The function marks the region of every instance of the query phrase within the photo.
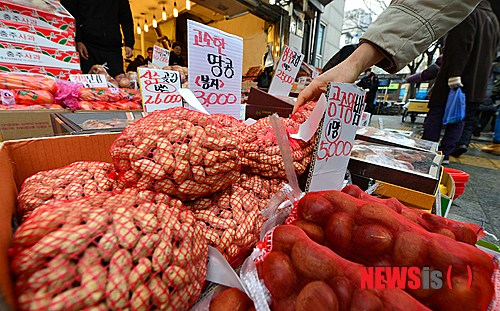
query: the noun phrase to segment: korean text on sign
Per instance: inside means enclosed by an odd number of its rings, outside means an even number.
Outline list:
[[[152,62],[155,65],[160,69],[164,69],[164,67],[169,66],[169,63],[170,51],[167,49],[154,45],[153,51]]]
[[[303,54],[302,54],[294,48],[287,46],[284,49],[277,67],[269,89],[269,94],[273,95],[277,95],[288,96],[294,82],[303,60]]]
[[[332,190],[340,190],[342,186],[347,166],[353,146],[356,132],[358,126],[364,109],[364,101],[365,91],[352,84],[336,83],[330,83],[327,93],[327,108],[323,120],[323,124],[319,131],[318,141],[314,161],[315,161],[313,175],[309,185],[309,191]]]
[[[188,53],[189,64],[188,69],[189,87],[198,99],[207,109],[211,113],[225,113],[240,119],[241,105],[242,58],[243,52],[243,42],[242,38],[229,34],[208,26],[189,20],[188,25],[189,48]]]
[[[108,87],[107,82],[107,81],[104,75],[100,74],[75,74],[69,76],[69,80],[72,82],[77,83],[81,85],[85,88],[100,87]]]
[[[144,110],[146,112],[151,112],[157,110],[164,110],[169,108],[182,106],[182,98],[178,91],[180,88],[180,76],[178,72],[174,71],[162,70],[143,68],[139,67],[138,71],[141,94]]]

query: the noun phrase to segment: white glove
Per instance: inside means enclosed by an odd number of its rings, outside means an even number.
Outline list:
[[[463,87],[463,84],[461,82],[461,77],[457,76],[459,77],[450,77],[448,80],[448,85],[450,89],[454,89],[459,87]]]

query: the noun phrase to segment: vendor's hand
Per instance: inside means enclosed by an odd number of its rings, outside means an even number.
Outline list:
[[[77,50],[82,58],[86,60],[90,59],[89,58],[88,52],[86,46],[82,43],[84,42],[77,42],[76,45]]]
[[[131,58],[133,56],[133,52],[132,48],[128,47],[125,47],[125,50],[126,58]]]
[[[461,77],[450,77],[448,80],[448,85],[450,89],[454,89],[459,87],[463,87],[463,84],[461,82]]]
[[[322,93],[324,93],[329,82],[353,83],[364,70],[384,59],[384,55],[375,47],[369,43],[362,43],[348,58],[341,63],[317,77],[300,93],[296,102],[292,113],[296,112],[300,106],[309,101],[318,99]]]

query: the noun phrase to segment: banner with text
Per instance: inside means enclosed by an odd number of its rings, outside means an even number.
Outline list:
[[[169,66],[169,62],[170,52],[169,50],[156,45],[154,45],[153,50],[152,63],[158,67],[159,69],[163,69],[164,67]]]
[[[139,83],[144,111],[148,113],[157,110],[163,110],[174,107],[182,107],[182,98],[178,91],[180,88],[180,76],[178,72],[174,71],[153,69],[138,67]]]
[[[305,56],[293,47],[285,46],[284,50],[279,61],[272,80],[270,85],[268,93],[274,95],[289,96],[290,91],[292,87],[301,65],[304,57]]]
[[[100,74],[71,74],[69,77],[69,81],[80,84],[81,85],[85,88],[107,88],[108,86],[107,81],[104,75]]]
[[[327,106],[321,126],[318,130],[317,143],[313,157],[312,170],[310,174],[306,188],[306,192],[311,191],[334,190],[341,190],[350,156],[354,143],[356,131],[361,119],[361,116],[364,110],[364,103],[365,91],[353,84],[339,83],[330,83],[327,89]]]
[[[188,39],[189,43],[188,56],[189,61],[188,70],[189,87],[194,93],[202,105],[206,107],[208,112],[212,114],[222,113],[230,115],[240,120],[242,107],[241,98],[243,43],[242,38],[227,33],[211,27],[189,20],[188,21]]]

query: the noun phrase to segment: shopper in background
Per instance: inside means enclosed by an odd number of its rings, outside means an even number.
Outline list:
[[[146,59],[145,58],[145,63],[146,65],[151,62],[152,64],[153,54],[153,47],[148,47],[147,50],[148,55]]]
[[[266,51],[263,56],[262,61],[262,71],[258,76],[256,80],[257,84],[258,87],[261,88],[265,89],[269,88],[271,83],[273,70],[274,70],[274,62],[275,64],[274,57],[272,51],[272,45],[273,44],[269,43],[266,46]]]
[[[124,66],[122,53],[123,41],[125,46],[125,53],[127,58],[133,57],[134,37],[134,31],[132,14],[128,0],[61,0],[61,4],[72,14],[76,21],[76,48],[80,55],[80,62],[82,71],[87,74],[93,65],[107,63],[108,73],[113,77],[124,72]]]
[[[497,110],[496,119],[494,127],[493,143],[491,145],[484,147],[481,151],[494,154],[500,156],[500,78],[494,82],[492,89],[492,99],[495,104],[497,104]]]
[[[375,65],[391,73],[396,73],[423,52],[433,42],[464,20],[481,0],[470,0],[454,1],[452,6],[449,0],[394,0],[375,22],[371,24],[361,38],[359,46],[346,60],[314,79],[311,84],[300,93],[294,108],[294,112],[308,100],[317,100],[322,93],[324,93],[329,82],[338,82],[353,83],[365,69]]]
[[[169,64],[170,66],[177,65],[184,67],[185,65],[185,63],[183,57],[181,56],[182,50],[181,44],[178,42],[174,42],[172,46],[172,51],[170,54],[169,60]]]
[[[365,111],[373,115],[375,112],[375,104],[377,92],[379,84],[379,80],[377,76],[373,73],[371,68],[365,69],[365,75],[356,85],[366,90],[368,90],[365,97],[365,101],[366,105],[365,107]]]
[[[485,100],[487,82],[492,63],[495,57],[499,41],[499,24],[488,0],[483,0],[471,14],[461,23],[450,31],[447,36],[444,45],[442,64],[435,82],[428,106],[429,110],[424,127],[422,139],[438,142],[441,135],[442,122],[450,89],[461,87],[466,99],[466,115],[464,121],[446,125],[445,132],[440,144],[440,149],[444,155],[444,163],[448,163],[450,154],[457,155],[455,150],[460,140],[462,153],[466,151],[471,138],[473,129],[477,121],[477,113],[480,103]]]
[[[144,57],[142,55],[138,55],[127,67],[126,71],[129,72],[136,72],[138,67],[142,66],[146,64]]]

